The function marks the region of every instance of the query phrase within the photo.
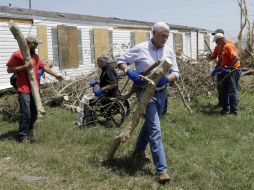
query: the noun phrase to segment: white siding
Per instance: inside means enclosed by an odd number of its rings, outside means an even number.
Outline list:
[[[201,55],[204,53],[204,49],[205,45],[204,40],[204,34],[200,33],[198,33],[198,54]]]
[[[113,53],[113,57],[121,55],[123,53],[124,53],[130,48],[131,44],[131,33],[130,31],[118,30],[114,30],[112,31]]]
[[[173,33],[174,33],[171,29],[169,37],[166,43],[171,49],[172,47],[173,52],[174,50],[173,37]]]
[[[187,32],[189,33],[184,33],[183,38],[183,54],[186,55],[182,57],[188,58],[192,58],[191,42],[191,33]]]
[[[197,33],[195,32],[191,32],[191,46],[192,58],[195,59],[197,58]]]
[[[215,49],[216,44],[217,43],[213,42],[213,38],[214,36],[210,34],[210,47],[213,52],[214,47]]]

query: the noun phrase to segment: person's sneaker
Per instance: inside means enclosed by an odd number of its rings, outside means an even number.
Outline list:
[[[137,160],[147,162],[151,162],[150,158],[148,157],[147,156],[145,152],[140,152],[135,150],[132,154],[132,157]]]
[[[170,177],[168,173],[166,172],[162,172],[164,173],[160,173],[158,178],[158,182],[164,184],[170,181]]]
[[[222,109],[221,111],[221,115],[225,115],[229,114],[229,110],[227,109]]]

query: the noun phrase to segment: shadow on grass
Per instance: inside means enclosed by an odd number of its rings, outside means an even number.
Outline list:
[[[2,134],[0,134],[0,140],[7,140],[5,139],[10,140],[16,140],[17,134],[17,130],[10,130],[12,131],[8,131]]]
[[[131,176],[135,175],[137,172],[141,172],[145,174],[146,175],[154,175],[149,168],[146,168],[145,165],[149,164],[149,162],[138,160],[134,158],[131,156],[123,156],[125,157],[115,158],[111,160],[106,160],[102,162],[102,165],[107,168],[112,169],[110,170],[120,175],[123,173],[128,175]]]

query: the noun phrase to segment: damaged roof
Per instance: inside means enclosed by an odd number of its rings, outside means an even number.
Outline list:
[[[121,27],[129,27],[146,28],[153,26],[154,22],[150,22],[133,20],[122,19],[113,17],[104,17],[85,15],[67,13],[63,13],[50,11],[32,10],[28,9],[11,7],[5,6],[0,6],[0,17],[5,18],[31,19],[52,20],[68,21],[67,20],[78,23],[96,24],[99,25],[109,25]],[[205,32],[212,32],[210,31],[205,29],[193,27],[177,25],[172,24],[168,24],[172,29],[181,30],[187,30]]]

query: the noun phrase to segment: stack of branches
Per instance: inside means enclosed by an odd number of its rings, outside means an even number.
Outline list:
[[[179,67],[180,73],[180,77],[177,83],[181,89],[182,93],[189,102],[193,98],[202,95],[210,97],[214,95],[216,93],[215,82],[215,81],[210,75],[211,70],[214,65],[214,63],[207,60],[208,59],[188,60],[178,59],[177,62]],[[176,88],[177,87],[173,84],[172,83],[169,87],[169,92],[171,97],[177,97],[179,93]]]
[[[215,62],[209,61],[205,58],[201,58],[197,60],[186,59],[182,59],[178,58],[177,61],[179,67],[180,73],[180,77],[177,83],[179,85],[183,95],[189,102],[197,96],[203,96],[210,97],[216,95],[216,90],[217,86],[216,81],[216,77],[212,78],[210,75],[212,69],[215,65]],[[241,59],[241,69],[242,73],[241,78],[239,84],[239,91],[248,92],[254,92],[254,86],[252,81],[254,80],[254,68],[253,59],[250,55],[246,53],[247,54],[241,54],[240,61]],[[174,98],[179,97],[179,93],[175,85],[171,84],[169,87],[170,96]]]
[[[73,80],[65,80],[60,83],[58,82],[54,82],[45,84],[41,86],[42,97],[42,101],[44,105],[49,106],[62,106],[70,109],[73,111],[78,111],[79,107],[78,108],[80,101],[81,100],[84,94],[91,94],[92,90],[89,85],[90,81],[97,79],[98,79],[98,70],[97,70],[87,75],[84,75],[77,77]]]

